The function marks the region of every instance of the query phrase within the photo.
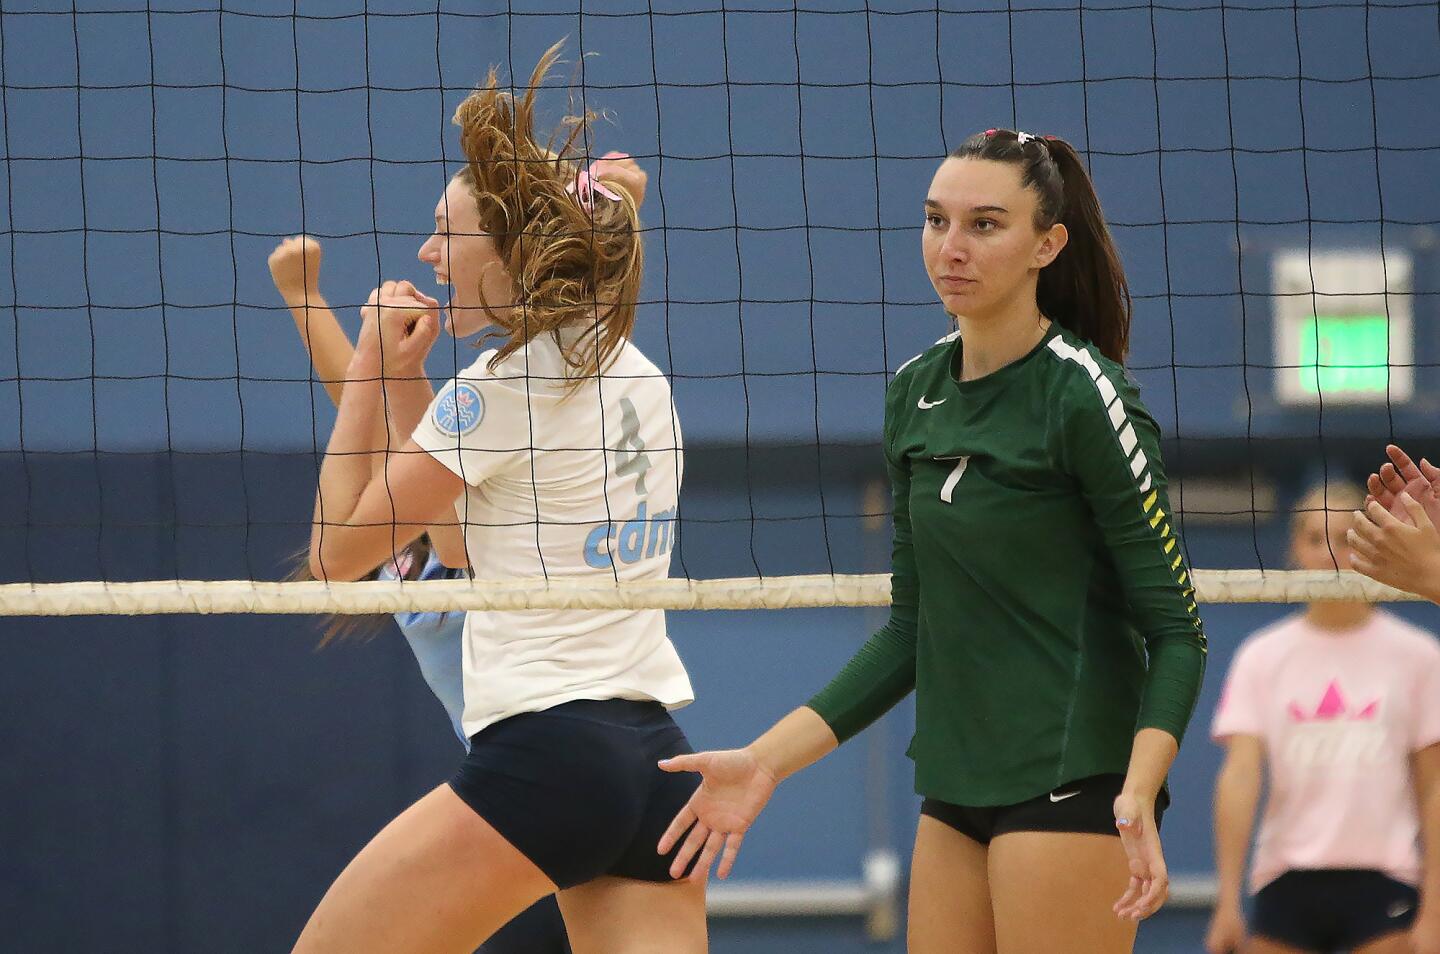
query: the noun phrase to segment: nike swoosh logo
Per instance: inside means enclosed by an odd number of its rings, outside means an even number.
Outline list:
[[[1404,902],[1398,902],[1391,905],[1387,911],[1388,918],[1398,918],[1410,911],[1412,906],[1408,903]]]
[[[1052,792],[1049,796],[1051,802],[1056,803],[1062,801],[1080,794],[1079,790],[1075,790],[1067,793],[1059,794]]]
[[[927,401],[922,394],[918,401],[917,407],[922,410],[929,409],[944,403],[947,399],[942,399],[932,402]]]

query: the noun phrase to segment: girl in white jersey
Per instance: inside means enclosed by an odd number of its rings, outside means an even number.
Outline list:
[[[388,282],[371,295],[320,478],[309,565],[317,579],[361,578],[432,524],[456,514],[464,526],[468,559],[476,578],[660,579],[668,575],[681,474],[681,439],[667,380],[629,341],[641,279],[641,246],[634,197],[602,172],[553,155],[533,132],[534,96],[557,52],[543,57],[523,98],[500,91],[496,73],[456,111],[467,168],[450,183],[436,208],[436,230],[419,254],[452,289],[447,321],[457,337],[491,326],[500,342],[430,400],[422,363],[439,331],[439,303],[405,283]],[[691,687],[658,611],[468,612],[464,629],[462,727],[472,746],[455,776],[394,819],[344,870],[312,916],[294,949],[305,952],[470,951],[520,910],[556,892],[576,954],[654,950],[684,954],[706,950],[703,885],[672,882],[654,844],[695,784],[673,785],[656,760],[690,748],[666,710],[691,701]],[[381,392],[395,413],[425,408],[411,441],[389,452],[375,446],[373,414]],[[368,461],[379,452],[384,466],[374,477]],[[558,153],[566,155],[583,122]]]
[[[331,399],[338,405],[343,389],[345,371],[354,356],[354,348],[319,289],[322,254],[320,243],[304,235],[283,240],[270,255],[267,263],[277,289],[293,316],[300,339]],[[445,710],[451,724],[468,750],[469,743],[460,725],[463,707],[462,658],[463,612],[401,612],[393,618],[414,655],[423,678]],[[462,578],[465,574],[464,540],[458,525],[435,526],[377,573],[381,579],[433,580]],[[571,954],[561,917],[553,898],[544,899],[514,919],[482,946],[475,954]],[[637,197],[643,194],[646,176],[632,160],[612,161],[606,168],[622,179]],[[343,633],[379,625],[378,621],[365,617],[333,617],[324,641]],[[419,421],[395,421],[392,414],[386,423],[393,439],[401,443]]]
[[[1215,793],[1216,865],[1221,892],[1205,945],[1211,954],[1294,954],[1345,950],[1361,954],[1436,954],[1440,945],[1440,841],[1440,646],[1432,635],[1364,602],[1321,601],[1250,636],[1236,653],[1214,721],[1213,736],[1228,748]],[[1347,566],[1349,512],[1363,502],[1358,487],[1332,485],[1311,490],[1296,507],[1290,553],[1297,569],[1326,570]],[[1254,901],[1248,926],[1242,911],[1247,850],[1264,780],[1269,792],[1247,883]]]

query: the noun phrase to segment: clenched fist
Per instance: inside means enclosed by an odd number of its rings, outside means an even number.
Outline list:
[[[268,264],[276,288],[287,301],[318,297],[322,249],[317,241],[307,236],[301,235],[284,239],[270,254]]]

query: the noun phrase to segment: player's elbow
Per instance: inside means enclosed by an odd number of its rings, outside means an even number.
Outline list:
[[[309,555],[309,570],[313,579],[321,581],[336,582],[346,582],[358,580],[365,575],[366,569],[358,564],[352,559],[347,559],[346,549],[333,539],[312,540]]]

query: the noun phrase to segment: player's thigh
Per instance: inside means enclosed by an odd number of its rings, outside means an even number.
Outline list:
[[[1410,954],[1412,947],[1409,941],[1409,931],[1397,931],[1383,935],[1355,948],[1352,954]]]
[[[1253,936],[1248,938],[1241,949],[1242,954],[1314,954],[1306,949],[1285,944],[1266,938]]]
[[[911,866],[907,936],[909,954],[995,954],[996,948],[987,871],[987,850],[985,846],[929,815],[920,815]]]
[[[1134,947],[1136,923],[1117,917],[1112,905],[1124,894],[1129,882],[1128,863],[1119,838],[1113,835],[1021,831],[999,835],[991,841],[988,852],[990,885],[998,954],[1031,954],[1038,951],[1065,951],[1069,954],[1130,954]]]
[[[705,885],[682,881],[661,882],[606,876],[560,892],[557,897],[574,954],[704,954],[708,949],[706,918]]]
[[[556,889],[547,877],[445,786],[437,787],[388,824],[346,867],[322,899],[294,947],[295,954],[388,954],[392,952],[469,952],[526,907]]]

